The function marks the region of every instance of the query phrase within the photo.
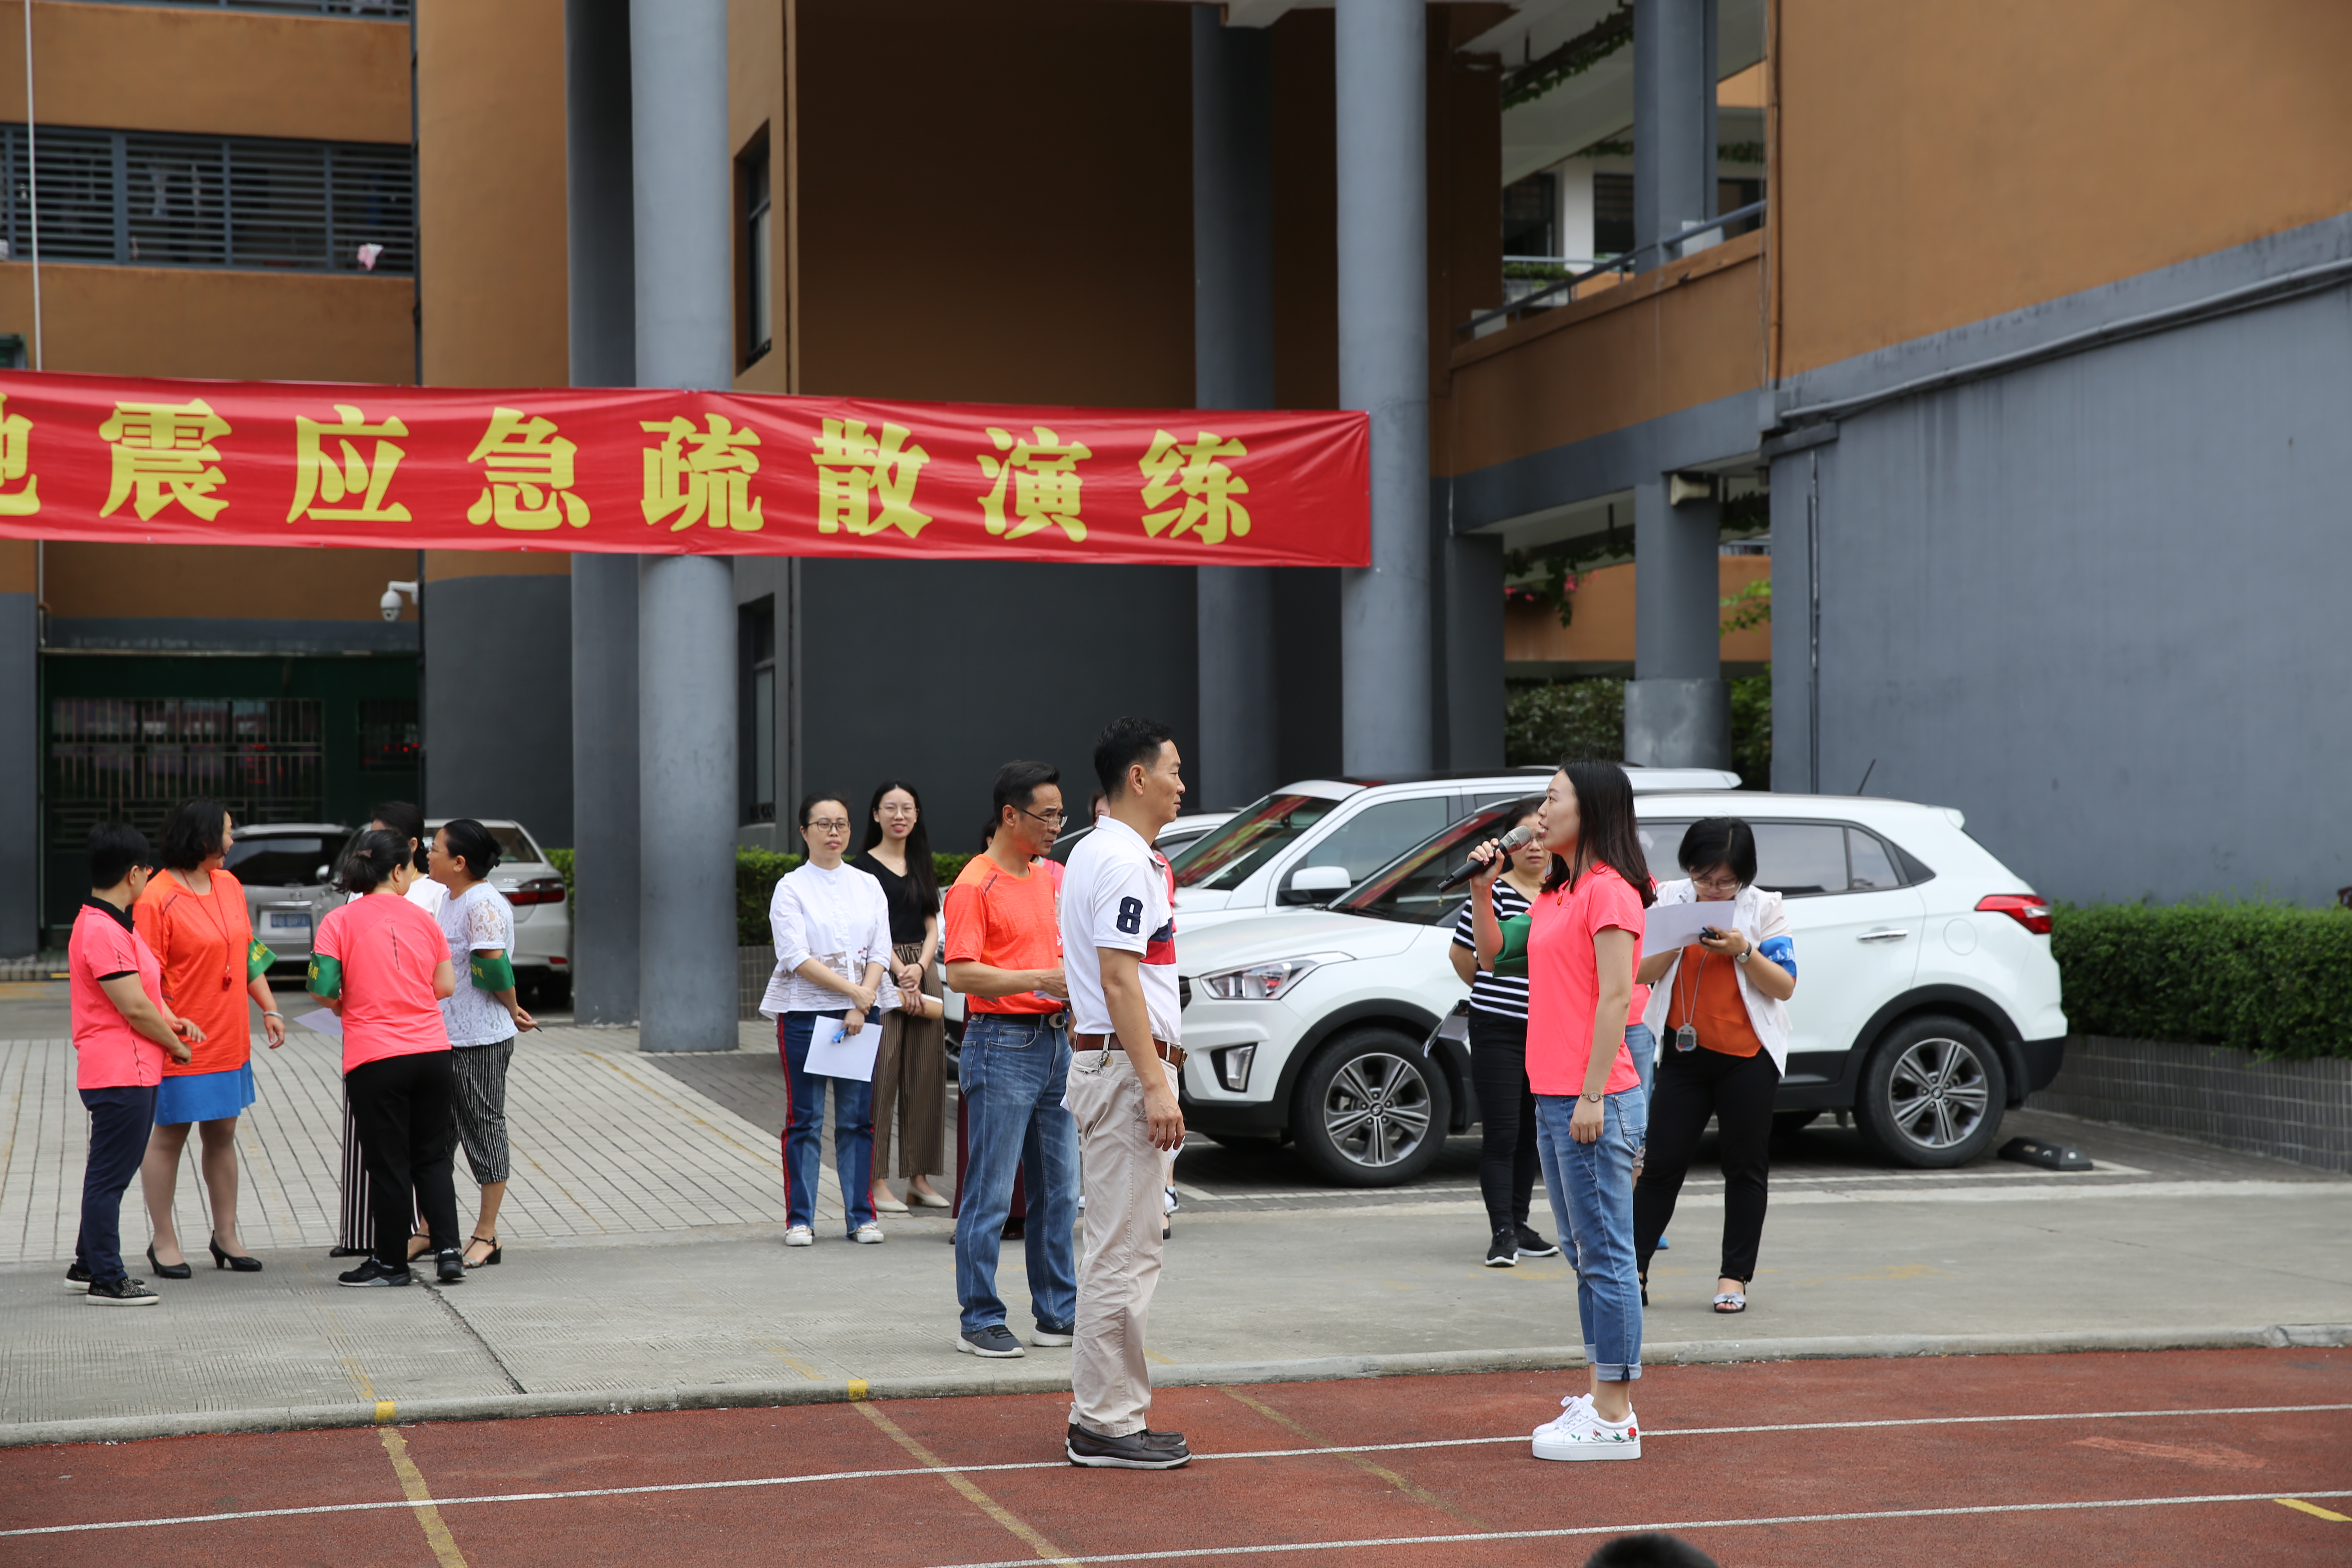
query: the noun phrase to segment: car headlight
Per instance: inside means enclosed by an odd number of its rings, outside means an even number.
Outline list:
[[[1222,1000],[1265,1001],[1278,999],[1312,971],[1327,963],[1349,961],[1349,954],[1327,952],[1264,962],[1251,965],[1199,976],[1198,984],[1209,996]]]

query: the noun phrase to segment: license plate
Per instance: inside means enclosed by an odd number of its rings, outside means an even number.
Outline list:
[[[310,917],[306,913],[289,913],[269,912],[267,918],[268,930],[276,931],[307,931],[310,926]]]

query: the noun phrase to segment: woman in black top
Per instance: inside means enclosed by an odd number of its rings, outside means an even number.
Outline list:
[[[862,851],[849,863],[880,880],[888,908],[895,956],[892,978],[899,988],[902,1005],[884,1015],[873,1076],[873,1203],[879,1211],[904,1212],[910,1206],[947,1208],[950,1203],[931,1185],[944,1145],[945,1045],[940,981],[934,963],[940,939],[940,900],[936,872],[918,795],[911,785],[892,779],[876,788]],[[887,1184],[890,1153],[895,1146],[898,1174],[908,1180],[908,1199],[901,1204]]]
[[[1472,988],[1468,1017],[1473,1078],[1481,1116],[1480,1185],[1489,1218],[1490,1242],[1485,1262],[1490,1268],[1513,1268],[1520,1257],[1553,1257],[1559,1249],[1528,1225],[1531,1192],[1539,1170],[1533,1098],[1526,1068],[1528,988],[1523,952],[1514,974],[1500,975],[1478,968],[1471,906],[1466,901],[1457,921],[1450,956],[1456,972]],[[1526,914],[1549,869],[1549,854],[1539,841],[1533,838],[1512,854],[1510,864],[1491,889],[1497,921]],[[1533,824],[1535,813],[1531,810],[1514,826]]]

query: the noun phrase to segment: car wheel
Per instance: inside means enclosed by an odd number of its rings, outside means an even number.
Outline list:
[[[1874,1151],[1896,1163],[1916,1168],[1949,1168],[1980,1156],[1996,1136],[2006,1105],[2005,1074],[1998,1050],[1979,1028],[1951,1016],[1926,1016],[1901,1021],[1882,1038],[1864,1068],[1856,1123]]]
[[[1451,1116],[1450,1093],[1442,1071],[1422,1050],[1420,1042],[1396,1030],[1373,1029],[1353,1034],[1326,1048],[1309,1065],[1298,1088],[1291,1125],[1298,1147],[1325,1175],[1345,1186],[1375,1187],[1401,1184],[1423,1173],[1440,1151]]]

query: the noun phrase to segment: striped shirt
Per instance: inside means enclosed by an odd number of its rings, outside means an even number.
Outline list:
[[[1528,981],[1525,974],[1502,977],[1482,969],[1477,972],[1472,988],[1470,1005],[1473,1010],[1525,1021],[1528,1012]],[[1508,880],[1499,877],[1493,885],[1493,902],[1497,922],[1528,912],[1530,902]],[[1475,952],[1475,899],[1465,901],[1455,924],[1454,944]]]

